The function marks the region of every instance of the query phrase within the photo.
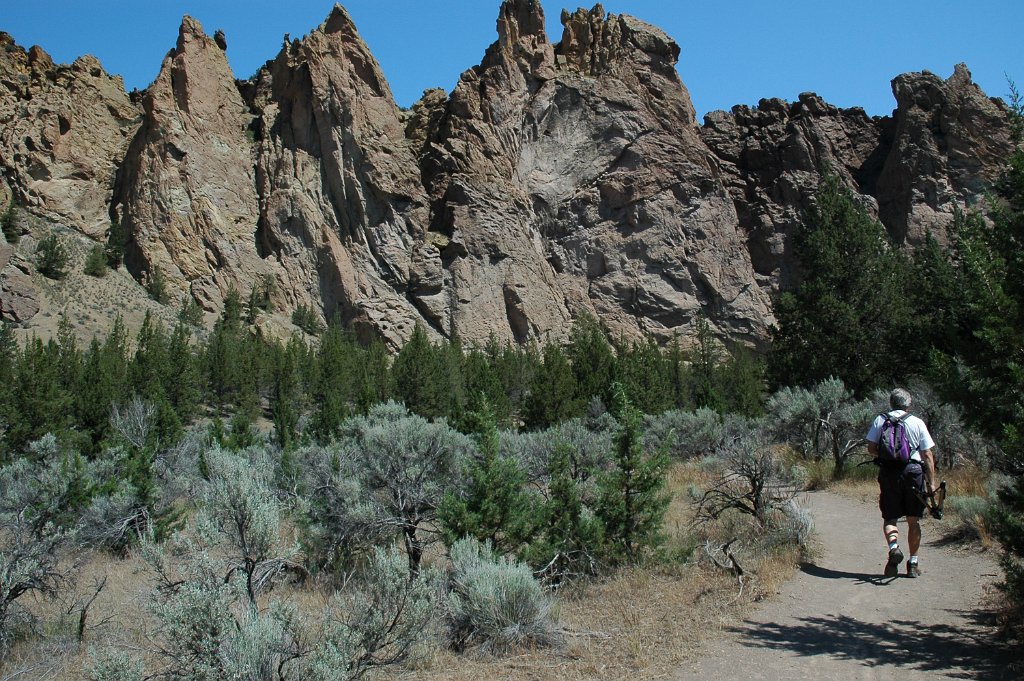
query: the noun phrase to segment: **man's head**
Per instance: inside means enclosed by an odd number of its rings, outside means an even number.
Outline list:
[[[902,388],[896,388],[890,393],[889,400],[891,409],[896,410],[909,410],[912,401],[910,393],[906,390]]]

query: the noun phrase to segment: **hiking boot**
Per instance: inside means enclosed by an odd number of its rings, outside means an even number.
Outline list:
[[[898,576],[898,567],[904,558],[902,551],[897,547],[890,550],[888,560],[884,570],[884,576],[889,578]]]
[[[919,566],[917,562],[907,562],[906,576],[909,578],[916,578],[921,576],[921,572]]]

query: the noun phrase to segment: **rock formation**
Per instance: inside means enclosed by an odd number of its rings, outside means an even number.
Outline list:
[[[246,135],[252,118],[239,92],[224,53],[191,17],[184,17],[176,47],[167,55],[157,78],[141,97],[145,116],[120,169],[112,210],[132,237],[124,262],[137,278],[147,281],[159,269],[174,293],[190,293],[206,310],[218,310],[226,293],[232,286],[245,295],[260,275],[269,272],[257,253],[255,240],[259,207],[253,171],[253,146]]]
[[[14,190],[17,202],[50,221],[71,226],[94,238],[101,239],[109,226],[108,210],[115,172],[139,123],[139,112],[125,91],[121,77],[107,75],[94,57],[84,55],[69,66],[58,65],[38,46],[26,51],[17,46],[8,34],[0,32],[0,164],[4,177]]]
[[[211,38],[188,16],[155,82],[137,98],[143,114],[90,57],[67,67],[54,65],[36,47],[26,53],[5,36],[0,54],[0,165],[19,202],[34,214],[98,238],[111,217],[121,220],[133,236],[125,263],[141,283],[159,269],[178,295],[190,295],[214,313],[231,287],[245,295],[270,276],[275,282],[274,310],[286,314],[301,304],[350,324],[363,338],[378,337],[398,347],[420,323],[436,338],[457,333],[463,340],[562,340],[579,313],[592,312],[618,337],[690,335],[698,313],[721,335],[761,347],[772,325],[771,296],[799,279],[787,242],[804,218],[823,173],[836,173],[858,193],[899,242],[918,244],[930,230],[941,238],[957,207],[974,204],[999,173],[1010,142],[1006,105],[984,96],[961,65],[947,81],[928,73],[906,74],[892,81],[897,105],[892,117],[869,117],[860,109],[840,110],[808,92],[791,104],[777,99],[708,115],[700,127],[676,66],[680,47],[659,29],[626,15],[608,15],[601,6],[562,14],[563,34],[556,44],[546,36],[543,10],[537,0],[506,0],[498,11],[497,40],[449,94],[432,89],[407,113],[398,109],[379,66],[341,6],[303,40],[286,39],[282,51],[248,82],[235,82],[226,60],[224,35]]]

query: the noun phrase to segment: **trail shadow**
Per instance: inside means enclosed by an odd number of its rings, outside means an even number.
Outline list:
[[[800,570],[804,573],[813,577],[825,579],[843,579],[852,580],[857,584],[870,584],[876,586],[880,586],[891,583],[895,578],[886,578],[876,574],[857,573],[835,570],[827,568],[811,563],[801,563]]]
[[[886,665],[929,672],[942,672],[954,678],[999,681],[1017,680],[1021,678],[1020,667],[1012,663],[1015,659],[1010,648],[992,639],[987,628],[977,625],[977,620],[957,626],[930,623],[912,620],[895,620],[887,624],[862,622],[844,615],[802,617],[794,624],[746,621],[744,626],[732,627],[743,645],[751,647],[782,648],[803,656],[824,656],[855,661],[866,667]]]

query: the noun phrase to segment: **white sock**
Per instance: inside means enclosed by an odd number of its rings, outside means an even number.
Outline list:
[[[909,563],[917,563],[918,561],[918,556],[914,555],[911,555],[909,559]]]
[[[889,543],[889,550],[891,551],[897,548],[898,548],[898,541],[894,541]]]

